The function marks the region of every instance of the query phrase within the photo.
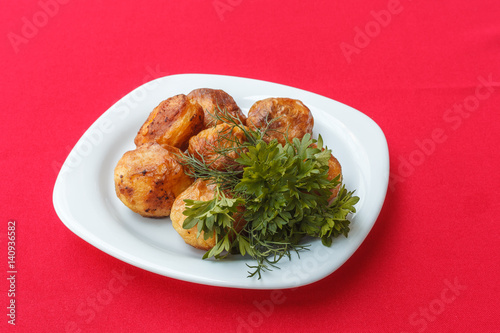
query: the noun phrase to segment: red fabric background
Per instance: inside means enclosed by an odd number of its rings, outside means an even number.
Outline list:
[[[500,3],[496,0],[474,1],[387,0],[365,1],[260,1],[238,0],[182,1],[61,1],[6,1],[0,13],[1,132],[0,165],[2,176],[0,238],[0,276],[7,276],[7,220],[17,220],[17,242],[16,329],[21,332],[202,332],[335,332],[493,332],[499,330],[499,197],[500,49]],[[374,119],[386,133],[391,157],[391,179],[384,207],[370,235],[349,261],[327,278],[306,287],[278,292],[229,289],[197,285],[160,276],[136,268],[104,254],[70,232],[57,217],[52,206],[52,192],[57,172],[71,148],[94,120],[129,91],[152,78],[179,73],[207,73],[248,77],[280,83],[315,92],[354,107]],[[0,332],[14,329],[7,322],[8,284],[4,278],[0,288]],[[96,297],[109,296],[112,289],[112,298],[95,304]]]

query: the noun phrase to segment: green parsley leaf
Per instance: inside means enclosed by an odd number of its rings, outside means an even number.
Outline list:
[[[217,185],[214,199],[206,201],[186,200],[184,228],[188,229],[197,226],[198,236],[204,231],[205,239],[215,234],[216,245],[204,254],[203,259],[211,258],[222,259],[231,254],[249,256],[255,260],[256,265],[246,265],[254,271],[248,272],[250,277],[257,276],[260,280],[263,272],[279,267],[277,262],[286,257],[291,259],[291,252],[299,253],[308,249],[308,244],[302,244],[304,237],[308,236],[321,239],[323,245],[330,246],[335,238],[341,235],[347,236],[350,229],[349,215],[356,212],[355,205],[360,199],[342,185],[335,200],[331,204],[327,203],[332,189],[340,184],[339,176],[333,180],[328,179],[329,160],[331,156],[331,151],[323,148],[323,140],[320,135],[316,141],[310,134],[282,145],[275,140],[268,142],[263,140],[267,129],[252,131],[222,110],[215,117],[240,128],[245,134],[248,140],[233,148],[219,151],[220,155],[232,150],[237,152],[240,157],[235,160],[241,167],[220,171],[212,170],[194,157],[188,155],[184,162],[189,166],[193,176],[212,180]],[[247,222],[243,230],[236,232],[233,227],[235,214],[239,205],[244,205],[243,219]],[[231,192],[231,198],[225,195],[225,191]]]

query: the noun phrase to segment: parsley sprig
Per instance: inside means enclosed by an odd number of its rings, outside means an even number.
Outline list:
[[[249,277],[257,276],[261,278],[263,272],[280,267],[276,264],[285,257],[291,259],[291,253],[298,253],[308,249],[308,245],[303,243],[304,237],[309,236],[321,239],[323,245],[330,246],[334,238],[343,235],[347,237],[349,230],[349,214],[356,212],[355,205],[360,199],[351,191],[347,191],[343,185],[332,203],[327,202],[332,190],[340,184],[339,177],[332,180],[328,179],[328,163],[331,153],[330,149],[323,149],[323,142],[321,136],[316,140],[308,133],[301,139],[294,139],[283,146],[276,139],[269,142],[263,140],[266,129],[254,131],[247,128],[224,112],[214,115],[242,129],[247,137],[246,141],[237,145],[232,149],[239,152],[239,157],[235,160],[242,168],[232,168],[225,171],[216,171],[194,157],[188,154],[184,161],[190,168],[192,176],[209,179],[216,184],[214,199],[207,201],[185,200],[186,206],[184,213],[187,217],[183,225],[187,230],[197,225],[198,238],[203,230],[205,239],[214,236],[217,244],[204,254],[203,259],[214,257],[220,260],[230,254],[248,255],[256,261],[255,265],[246,265],[254,271],[249,271]],[[234,221],[236,216],[241,217],[238,207],[243,204],[245,208],[242,218],[247,222],[242,230],[235,230]],[[221,157],[228,149],[220,150]],[[224,193],[231,193],[230,197]]]

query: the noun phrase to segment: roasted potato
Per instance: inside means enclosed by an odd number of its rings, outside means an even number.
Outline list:
[[[248,116],[246,124],[250,129],[254,129],[258,128],[267,130],[264,140],[268,142],[276,138],[278,142],[284,145],[287,140],[292,141],[294,137],[301,139],[307,133],[311,133],[314,125],[314,120],[311,112],[301,101],[288,98],[269,98],[255,102],[248,112]]]
[[[332,153],[328,161],[329,170],[328,171],[327,179],[331,181],[332,180],[339,176],[338,181],[340,182],[335,188],[331,189],[332,194],[331,195],[328,200],[330,203],[334,199],[335,199],[338,194],[339,191],[342,184],[342,172],[341,165],[337,159],[335,158],[333,154]],[[317,144],[315,143],[309,147],[318,148]],[[326,150],[322,147],[322,151]]]
[[[226,110],[231,117],[239,119],[243,125],[246,121],[246,117],[231,96],[222,90],[203,88],[192,90],[188,95],[188,97],[199,103],[202,107],[204,111],[204,124],[205,128],[212,127],[224,122],[213,117],[214,114],[218,114],[222,110]]]
[[[155,142],[172,146],[183,150],[187,149],[189,138],[196,134],[204,128],[204,113],[202,107],[196,102],[188,98],[186,95],[180,94],[163,101],[152,111],[147,119],[140,129],[134,141],[137,147],[147,142]]]
[[[214,127],[207,128],[191,138],[189,142],[188,152],[200,161],[204,161],[210,168],[217,170],[229,170],[236,166],[235,160],[241,152],[241,150],[230,150],[231,148],[236,147],[238,143],[243,143],[246,139],[245,134],[241,128],[224,123],[222,123]]]
[[[183,224],[186,217],[183,213],[185,209],[185,204],[184,199],[189,199],[201,201],[207,201],[213,199],[215,195],[215,185],[210,183],[211,182],[207,180],[198,179],[180,195],[175,199],[170,216],[174,228],[184,240],[188,244],[196,248],[209,251],[216,243],[214,235],[205,240],[203,231],[197,238],[197,226],[190,229],[184,229]],[[236,214],[234,224],[234,229],[238,232],[244,227],[245,222],[242,218],[242,214]],[[242,206],[237,209],[242,213],[244,209]],[[225,194],[229,197],[231,195]]]
[[[119,161],[114,171],[115,190],[118,197],[125,205],[133,211],[145,217],[164,217],[169,215],[175,198],[193,183],[193,179],[185,174],[184,168],[179,162],[176,156],[182,154],[180,150],[174,147],[168,146],[161,146],[155,142],[150,142],[142,145],[134,150],[126,152]]]
[[[335,188],[331,189],[332,194],[331,195],[329,199],[329,202],[336,198],[339,192],[340,188],[342,184],[342,172],[341,165],[337,159],[332,154],[328,162],[329,167],[328,174],[328,179],[331,180],[336,179],[334,178],[340,175],[340,176],[338,180],[340,182]]]

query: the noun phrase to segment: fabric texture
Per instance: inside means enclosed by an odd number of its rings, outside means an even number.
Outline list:
[[[478,1],[383,0],[369,1],[246,1],[242,0],[180,1],[108,1],[32,0],[5,2],[0,13],[0,74],[1,135],[0,162],[2,177],[0,233],[1,266],[4,277],[0,305],[3,310],[0,331],[47,332],[496,332],[498,327],[500,228],[498,222],[500,177],[498,171],[500,134],[500,2],[492,0]],[[390,150],[390,181],[383,209],[370,234],[351,258],[333,274],[311,285],[289,290],[240,290],[199,285],[160,276],[119,261],[88,244],[66,228],[53,210],[52,193],[57,174],[67,155],[86,129],[107,109],[134,88],[155,78],[182,73],[224,74],[274,82],[307,90],[347,104],[371,117],[384,131]],[[15,297],[9,296],[8,221],[16,220]],[[15,327],[9,322],[10,300],[15,299]]]

